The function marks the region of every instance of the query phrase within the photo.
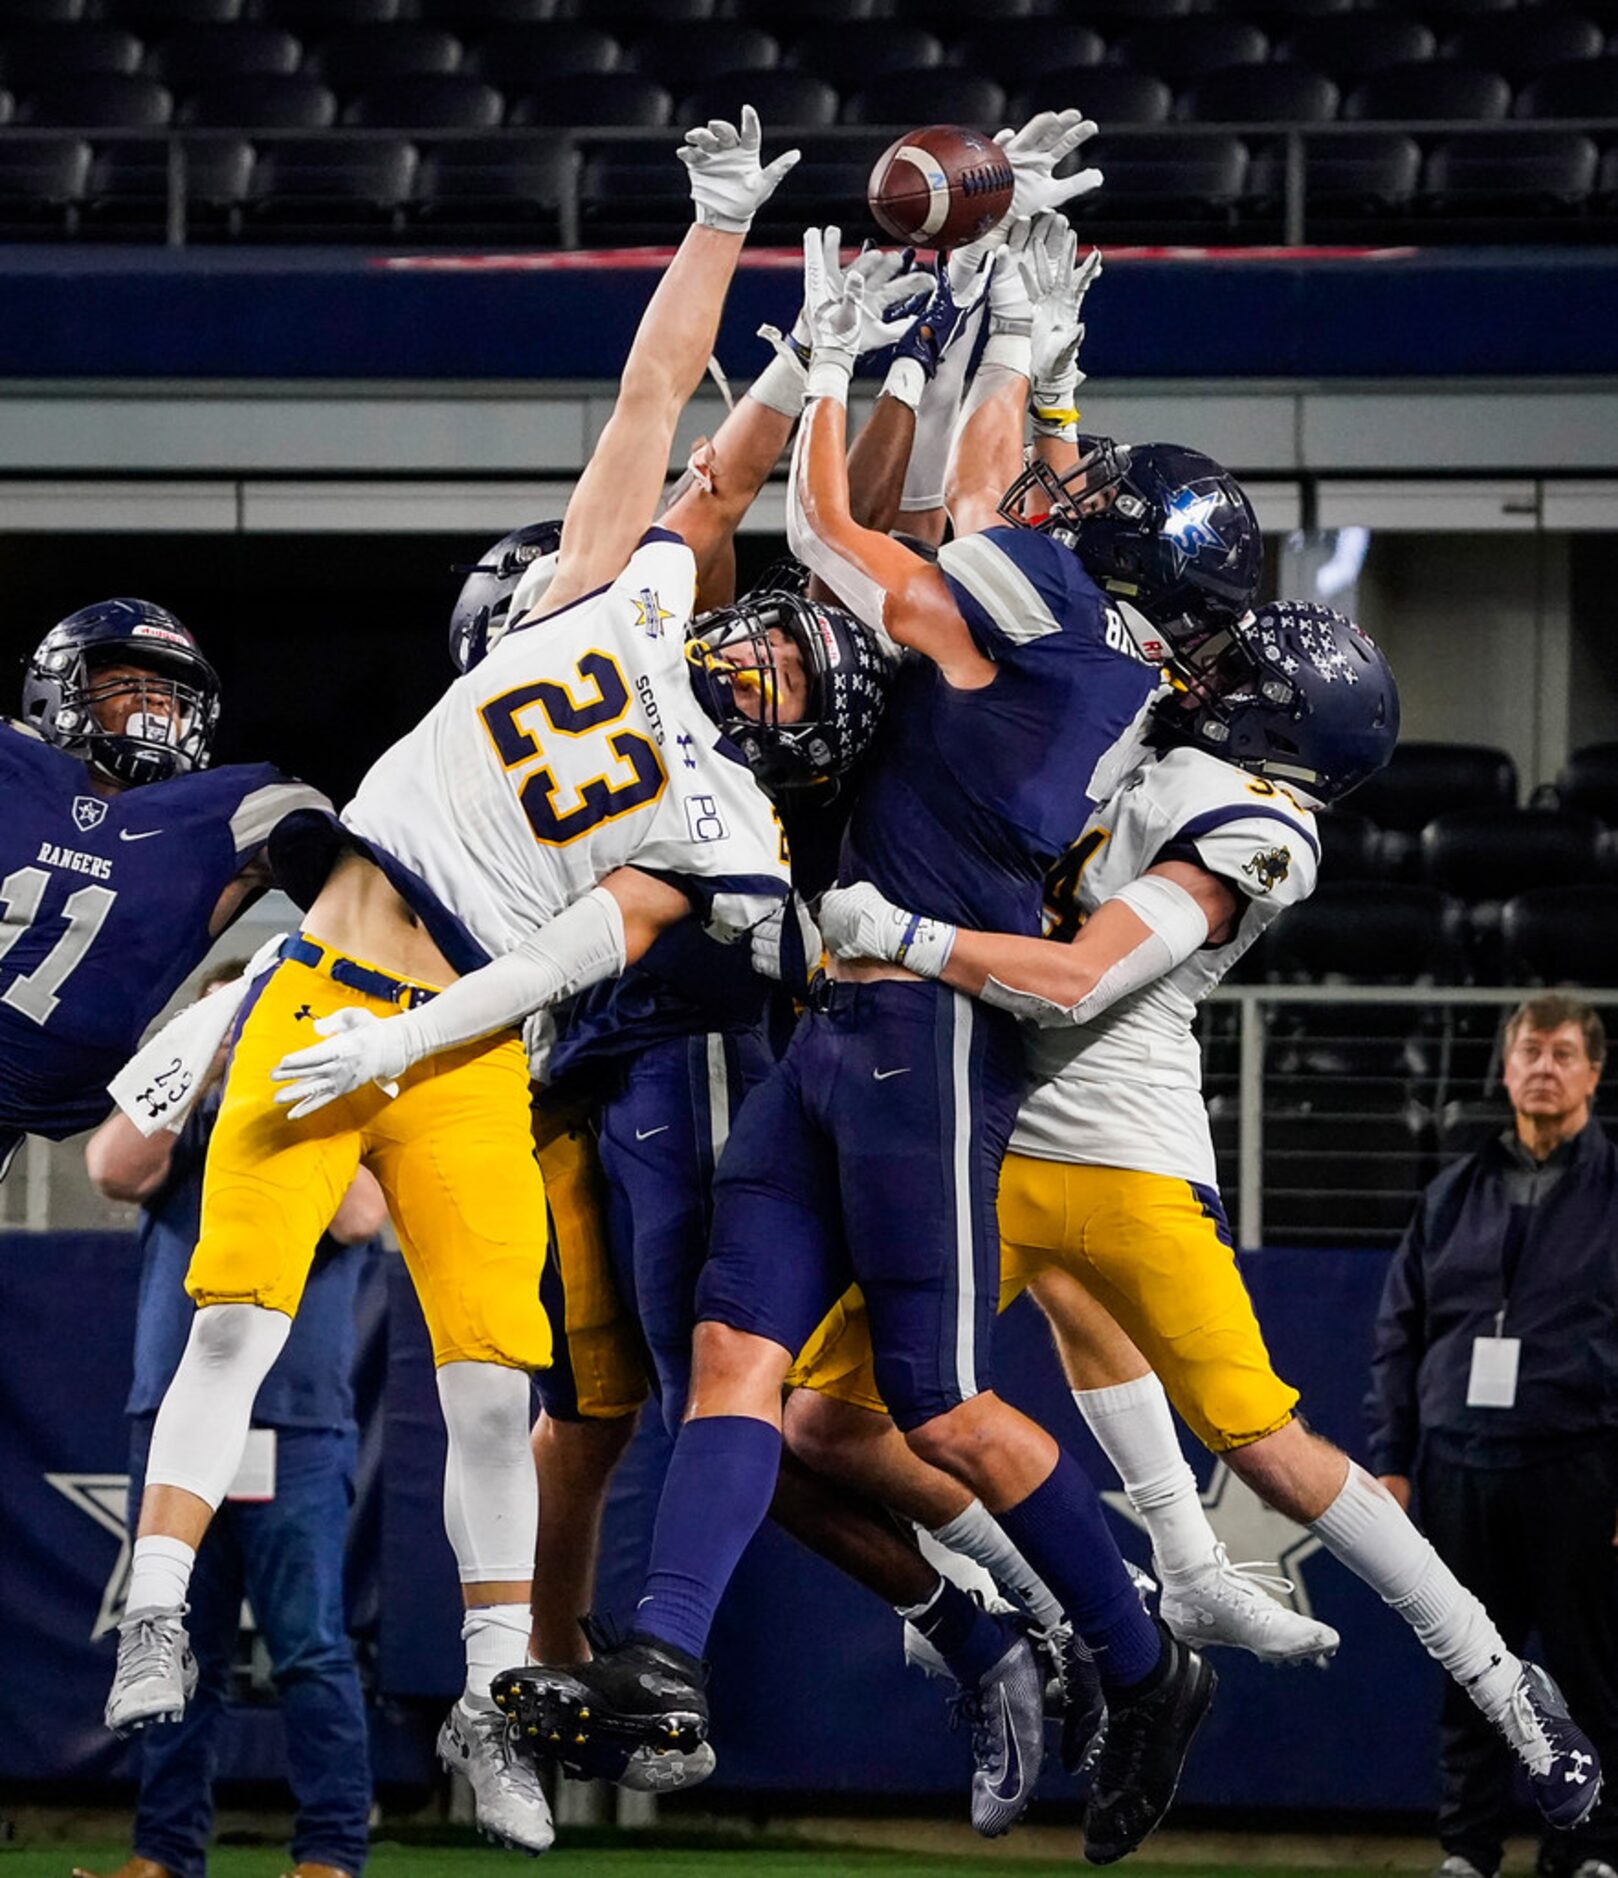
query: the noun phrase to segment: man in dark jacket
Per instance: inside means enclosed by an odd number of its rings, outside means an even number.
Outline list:
[[[1503,1074],[1515,1125],[1440,1176],[1427,1190],[1390,1268],[1379,1314],[1369,1411],[1372,1468],[1407,1507],[1414,1483],[1421,1519],[1441,1556],[1484,1600],[1514,1651],[1537,1629],[1547,1665],[1608,1766],[1618,1765],[1618,1194],[1618,1150],[1590,1115],[1605,1056],[1604,1027],[1591,1007],[1562,993],[1525,1002],[1506,1024]],[[1446,1695],[1441,1751],[1440,1878],[1495,1878],[1511,1813],[1512,1757],[1459,1690]],[[1539,1870],[1556,1878],[1618,1878],[1618,1792],[1608,1791],[1578,1831],[1542,1845]]]

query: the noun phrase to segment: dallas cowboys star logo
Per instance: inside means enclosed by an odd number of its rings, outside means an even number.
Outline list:
[[[1212,1475],[1200,1498],[1212,1528],[1233,1561],[1275,1561],[1279,1574],[1293,1582],[1290,1596],[1276,1591],[1277,1600],[1305,1616],[1313,1616],[1312,1604],[1300,1570],[1303,1563],[1323,1548],[1320,1538],[1269,1506],[1222,1462],[1216,1462]],[[1120,1490],[1102,1493],[1105,1503],[1136,1527],[1146,1531],[1146,1522]]]
[[[1167,516],[1163,532],[1185,552],[1192,553],[1204,548],[1219,549],[1225,545],[1208,521],[1217,506],[1218,496],[1211,492],[1200,494],[1187,487],[1177,493],[1167,505]]]
[[[90,1638],[93,1642],[115,1628],[123,1615],[130,1566],[131,1546],[127,1527],[128,1475],[107,1474],[46,1473],[45,1482],[68,1499],[71,1504],[119,1542],[117,1555],[104,1587]]]

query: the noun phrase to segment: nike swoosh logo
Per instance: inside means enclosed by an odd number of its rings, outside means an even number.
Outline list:
[[[642,1141],[667,1131],[671,1125],[666,1124],[646,1131],[636,1130],[636,1141]]]
[[[1006,1803],[1013,1802],[1021,1791],[1023,1780],[1021,1753],[1006,1689],[1003,1682],[998,1689],[1006,1747],[1004,1764],[993,1784],[995,1797]]]
[[[873,1080],[880,1082],[911,1072],[908,1067],[885,1070],[872,1070]]]
[[[136,841],[151,838],[164,832],[160,830],[153,830],[137,832],[126,830],[119,830],[119,837],[121,841]]]

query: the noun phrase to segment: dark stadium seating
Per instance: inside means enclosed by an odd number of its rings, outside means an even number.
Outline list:
[[[893,125],[933,121],[952,123],[1000,125],[1006,114],[1005,93],[991,78],[953,68],[939,68],[930,72],[887,74],[852,95],[843,105],[842,121],[851,124]]]
[[[1518,783],[1514,762],[1506,752],[1492,746],[1412,740],[1401,742],[1387,768],[1357,789],[1351,801],[1356,812],[1367,816],[1383,829],[1416,833],[1441,814],[1464,808],[1509,808],[1517,805]]]
[[[317,80],[301,75],[258,75],[251,77],[218,80],[196,89],[183,101],[179,116],[180,123],[218,128],[316,130],[328,128],[337,122],[337,100],[333,92]]]
[[[1313,897],[1276,924],[1267,948],[1267,969],[1282,982],[1351,978],[1364,981],[1409,982],[1424,979],[1453,983],[1464,979],[1464,908],[1434,887],[1387,883],[1368,895],[1358,883],[1335,883],[1324,879]]]
[[[1399,131],[1366,130],[1351,136],[1337,136],[1307,146],[1304,159],[1308,197],[1313,215],[1393,214],[1407,207],[1414,199],[1421,179],[1422,153],[1415,139]],[[1254,152],[1245,193],[1259,213],[1276,211],[1282,198],[1284,183],[1284,153],[1277,148]]]
[[[1556,799],[1561,807],[1594,815],[1610,826],[1618,827],[1618,743],[1601,743],[1585,747],[1573,753],[1559,775],[1555,789]]]
[[[1438,817],[1421,832],[1421,856],[1425,877],[1431,885],[1472,902],[1502,900],[1511,892],[1592,882],[1602,871],[1602,827],[1595,817],[1568,810],[1482,808],[1454,810]]]
[[[1344,102],[1343,114],[1348,120],[1387,121],[1430,119],[1489,122],[1505,119],[1511,104],[1511,87],[1500,74],[1454,63],[1426,61],[1390,67],[1371,76],[1352,91]]]
[[[794,36],[784,63],[840,87],[856,87],[892,71],[920,71],[943,63],[945,46],[937,34],[917,25],[885,20],[820,26]],[[974,70],[969,59],[961,63]],[[1018,36],[1001,34],[1002,40]]]
[[[990,75],[1013,90],[1032,82],[1051,68],[1070,70],[1100,65],[1106,54],[1105,40],[1091,27],[1077,20],[1042,20],[1037,33],[1009,33],[997,28],[982,28],[950,41],[949,62]],[[1087,72],[1084,82],[1087,88],[1092,81]]]
[[[668,90],[642,75],[580,75],[553,80],[530,89],[513,105],[508,105],[507,122],[509,126],[543,128],[576,125],[657,127],[669,123],[674,105]]]
[[[1074,206],[1074,218],[1087,226],[1093,221],[1123,218],[1133,226],[1149,227],[1164,220],[1189,221],[1227,216],[1242,198],[1248,183],[1249,160],[1246,146],[1235,136],[1202,138],[1190,143],[1170,132],[1108,145],[1103,135],[1085,154],[1105,171],[1106,189]],[[1175,231],[1164,226],[1160,236]]]
[[[1091,70],[1054,70],[1038,75],[1008,101],[1007,114],[1011,120],[1021,120],[1042,109],[1059,108],[1081,94],[1086,100],[1084,108],[1099,124],[1149,126],[1167,123],[1173,106],[1173,94],[1164,81],[1150,74],[1104,66]]]
[[[767,122],[822,128],[836,121],[838,97],[834,88],[806,73],[778,71],[716,77],[687,91],[679,106],[680,122],[697,122],[718,116],[735,120],[743,103],[751,103]]]
[[[1213,74],[1189,87],[1176,101],[1176,116],[1195,122],[1237,122],[1325,123],[1336,115],[1339,94],[1337,86],[1322,74],[1289,64],[1235,67]]]
[[[1543,71],[1525,85],[1516,100],[1515,115],[1522,118],[1541,119],[1618,116],[1618,57],[1606,58],[1566,62]]]
[[[1134,69],[1153,72],[1177,87],[1226,68],[1263,62],[1270,48],[1263,32],[1249,21],[1208,16],[1150,25],[1131,32],[1112,47],[1112,60]]]
[[[1373,880],[1379,878],[1382,870],[1379,831],[1370,818],[1348,809],[1333,809],[1317,817],[1317,827],[1321,845],[1321,871],[1323,879],[1335,883]]]
[[[1600,28],[1591,19],[1532,6],[1517,12],[1490,15],[1469,21],[1445,38],[1443,56],[1502,73],[1518,81],[1564,62],[1598,58],[1606,41]]]
[[[625,65],[677,91],[689,89],[716,75],[771,70],[780,62],[780,47],[775,38],[759,27],[725,21],[713,21],[658,28],[637,35],[626,48]]]
[[[385,26],[356,26],[320,39],[309,52],[304,69],[340,91],[399,77],[455,73],[460,65],[462,50],[460,39],[446,30],[417,24],[397,24]]]
[[[416,13],[426,23],[446,26],[463,33],[523,25],[552,20],[557,10],[556,0],[417,0]]]
[[[93,0],[93,10],[99,19],[117,24],[128,24],[148,36],[157,36],[181,26],[234,21],[245,14],[244,0]]]
[[[400,19],[404,12],[402,0],[254,0],[253,16],[267,22],[286,26],[295,31],[313,37],[347,25],[385,24]]]
[[[1338,14],[1304,23],[1286,37],[1277,48],[1277,58],[1329,73],[1341,84],[1351,84],[1389,67],[1432,58],[1437,42],[1431,29],[1418,21],[1393,13],[1369,11]]]
[[[84,194],[84,210],[89,223],[98,228],[131,226],[160,230],[166,221],[169,150],[163,142],[112,142],[97,145]],[[187,214],[203,231],[212,225],[232,223],[245,202],[255,155],[246,138],[189,139],[184,146]]]
[[[248,22],[220,25],[202,25],[171,34],[147,49],[144,71],[174,89],[182,90],[210,80],[271,74],[284,76],[298,71],[304,52],[298,39],[285,29]]]
[[[67,24],[83,19],[86,11],[85,0],[0,0],[0,31],[8,31],[16,26],[60,23]]]
[[[1537,981],[1548,984],[1571,983],[1603,988],[1618,980],[1618,888],[1601,885],[1578,885],[1525,892],[1505,902],[1500,924],[1506,961],[1514,981]]]
[[[488,34],[466,49],[462,71],[497,85],[508,94],[519,93],[532,86],[575,75],[608,73],[622,68],[623,52],[619,42],[604,29],[573,22],[555,22],[509,27]]]
[[[419,225],[451,234],[512,226],[553,233],[557,229],[567,158],[554,138],[506,136],[497,139],[456,141],[423,150],[414,190],[414,209]]]
[[[1475,132],[1441,142],[1427,158],[1421,194],[1422,209],[1439,215],[1482,214],[1497,220],[1516,213],[1531,220],[1553,210],[1577,208],[1588,199],[1595,185],[1599,159],[1595,143],[1587,135],[1551,132],[1511,135]]]
[[[429,75],[404,76],[366,86],[343,110],[342,123],[367,128],[486,130],[499,127],[506,108],[503,94],[485,81],[458,74]]]
[[[9,238],[26,238],[70,225],[82,200],[91,165],[91,146],[84,141],[15,139],[0,141],[0,229]]]
[[[35,83],[20,101],[15,121],[29,125],[132,130],[162,128],[169,123],[173,114],[173,95],[153,78],[116,73],[88,73],[75,77]]]
[[[140,68],[143,44],[135,35],[117,27],[91,24],[82,26],[47,26],[7,32],[0,39],[0,80],[15,88],[25,89],[42,82],[51,82],[91,73],[135,74]]]
[[[374,234],[378,228],[399,225],[411,193],[418,155],[407,141],[383,141],[338,145],[328,142],[293,140],[266,145],[257,156],[249,192],[249,214],[262,226],[296,230],[301,234],[321,229]]]
[[[986,17],[982,0],[892,0],[892,10],[898,19],[921,23],[940,31],[975,25]],[[1057,8],[1047,0],[994,0],[993,17],[1003,21],[1040,21],[1021,28],[1024,32],[1037,33],[1043,30],[1044,18],[1056,12]]]

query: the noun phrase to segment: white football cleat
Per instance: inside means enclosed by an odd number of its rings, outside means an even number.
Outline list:
[[[514,1850],[536,1855],[548,1850],[556,1837],[552,1816],[535,1767],[516,1754],[514,1725],[497,1709],[470,1709],[462,1699],[457,1702],[442,1725],[437,1740],[437,1756],[446,1770],[464,1777],[472,1789],[477,1827],[487,1838]]]
[[[1177,1638],[1196,1647],[1225,1646],[1246,1650],[1261,1660],[1274,1663],[1326,1663],[1338,1650],[1341,1640],[1336,1630],[1283,1604],[1271,1592],[1291,1592],[1292,1584],[1269,1566],[1250,1563],[1232,1564],[1220,1543],[1211,1562],[1188,1574],[1164,1575],[1159,1609],[1163,1620]]]
[[[694,1787],[709,1778],[716,1768],[717,1758],[711,1743],[703,1742],[691,1751],[660,1751],[645,1745],[638,1747],[630,1754],[622,1772],[616,1778],[614,1784],[629,1791],[661,1793]]]
[[[114,1679],[104,1712],[105,1727],[121,1738],[154,1723],[180,1721],[196,1686],[198,1673],[183,1620],[187,1606],[129,1612],[119,1624],[119,1646]]]

